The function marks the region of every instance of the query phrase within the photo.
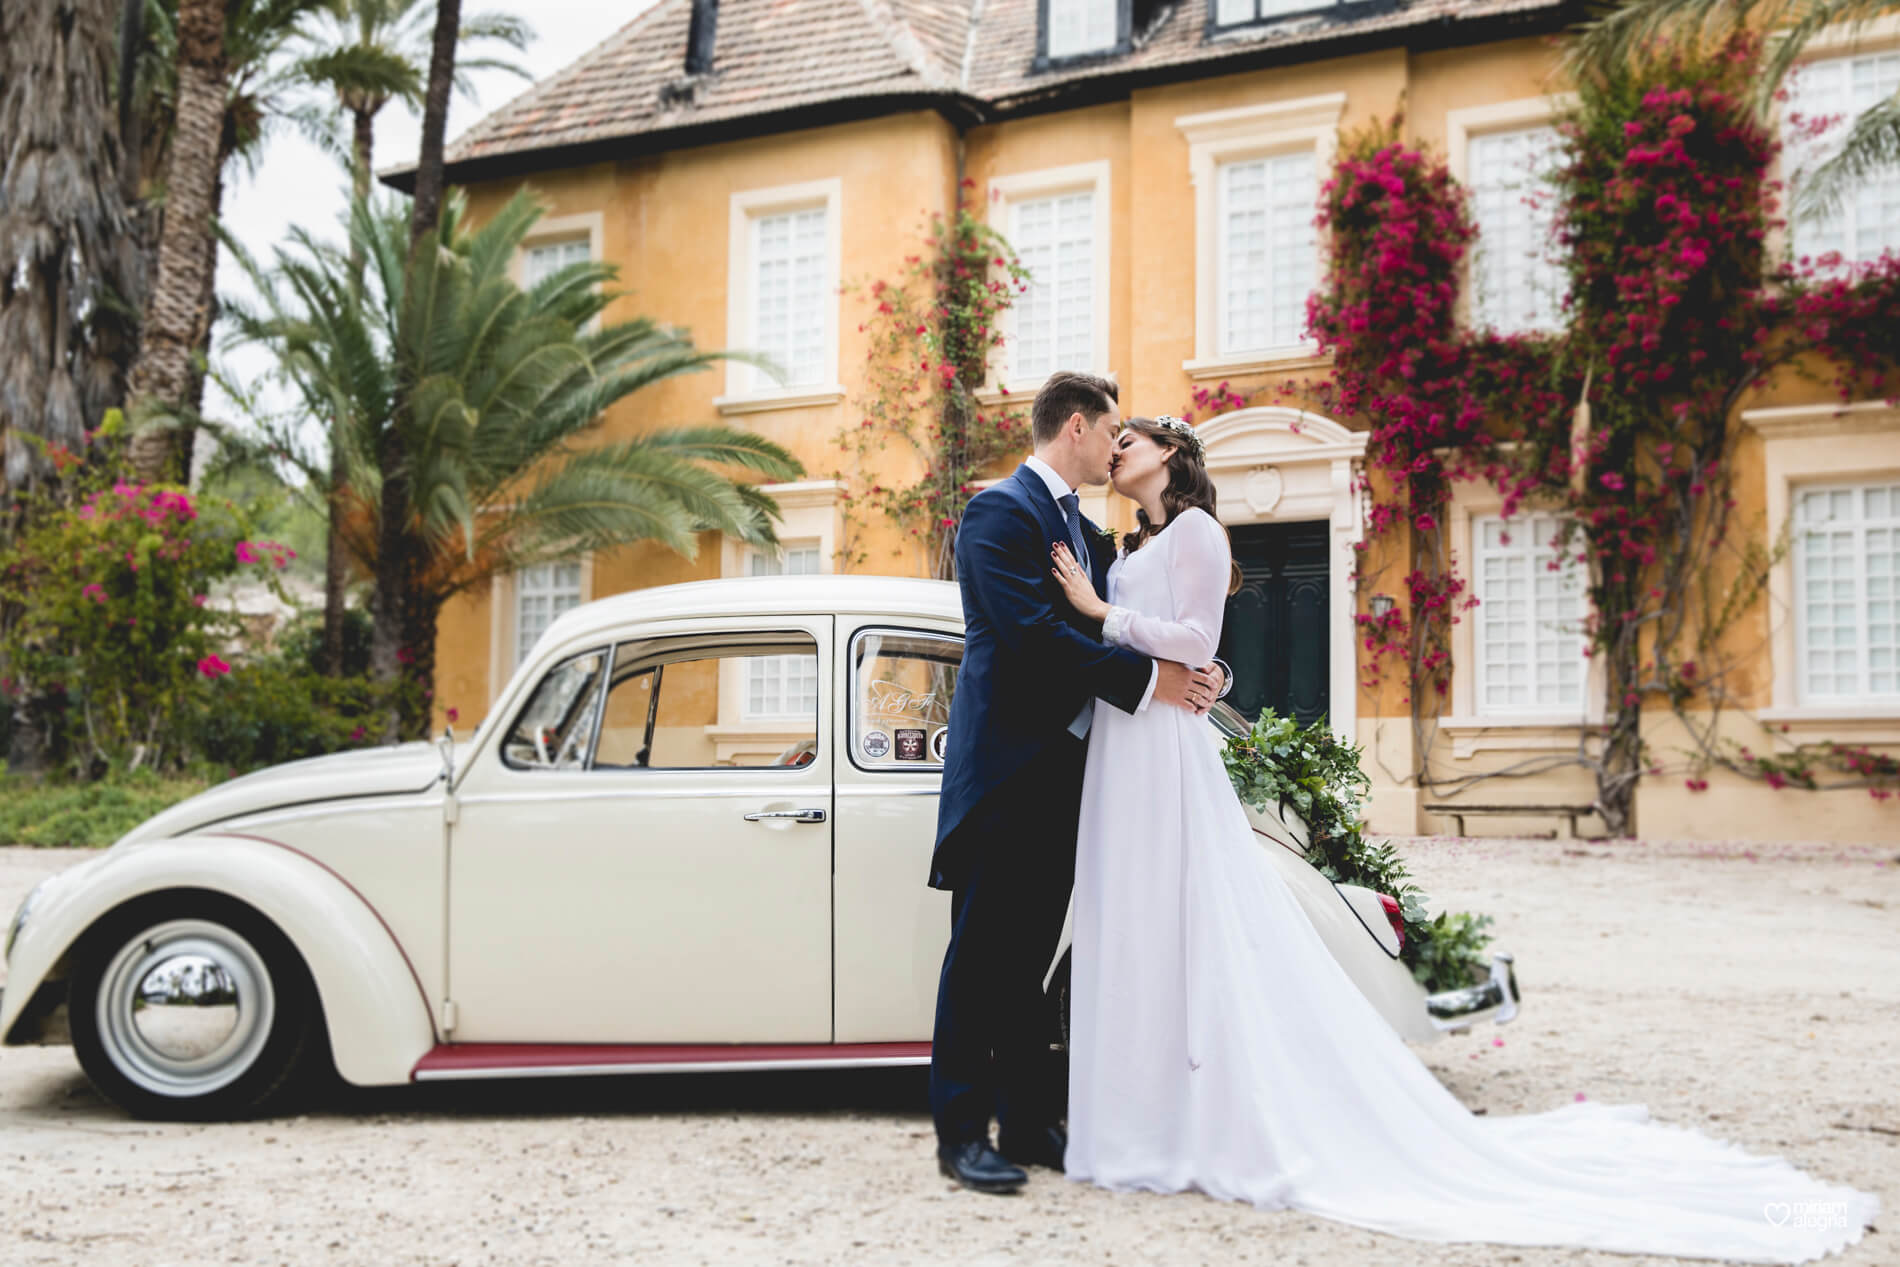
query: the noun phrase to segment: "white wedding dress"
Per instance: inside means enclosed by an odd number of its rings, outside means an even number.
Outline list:
[[[1802,1263],[1858,1241],[1880,1207],[1876,1195],[1812,1178],[1779,1157],[1755,1155],[1695,1130],[1651,1121],[1644,1105],[1583,1101],[1524,1116],[1474,1116],[1442,1085],[1347,977],[1260,848],[1202,719],[1165,705],[1131,715],[1097,702],[1083,787],[1074,910],[1068,1176],[1118,1190],[1198,1191],[1271,1209],[1288,1207],[1417,1240],[1563,1246],[1764,1263]],[[1208,513],[1190,509],[1110,570],[1108,637],[1154,657],[1201,665],[1214,656],[1230,571],[1227,534]]]

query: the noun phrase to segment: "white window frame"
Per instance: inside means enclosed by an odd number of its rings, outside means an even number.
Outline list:
[[[740,718],[746,722],[781,722],[801,718],[806,715],[801,711],[754,711],[751,700],[754,677],[753,670],[760,667],[766,659],[786,660],[800,657],[754,657],[740,660],[738,665],[744,670],[740,701]],[[824,561],[823,542],[817,538],[800,539],[781,539],[777,557],[781,558],[789,550],[810,551],[817,566],[816,572],[822,573]],[[755,545],[746,545],[743,556],[746,576],[775,575],[771,573],[762,574],[753,570],[753,565],[769,556],[767,548]],[[813,659],[813,690],[817,690],[816,663]],[[818,704],[814,698],[814,715]]]
[[[1798,74],[1801,67],[1820,61],[1888,54],[1900,50],[1900,14],[1889,14],[1865,23],[1858,28],[1836,27],[1818,32],[1803,48],[1792,71]],[[1793,233],[1791,213],[1780,226],[1772,230],[1768,244],[1771,259],[1793,259],[1798,246]],[[1785,164],[1785,148],[1774,160],[1772,177],[1788,187],[1790,174]],[[1782,136],[1787,102],[1777,104],[1775,112],[1776,137]],[[1769,35],[1771,44],[1783,37],[1779,32]],[[1890,249],[1900,252],[1900,241],[1888,244]]]
[[[1109,22],[1109,35],[1108,42],[1058,50],[1054,44],[1054,7],[1058,0],[1039,0],[1039,17],[1042,24],[1042,40],[1045,60],[1053,62],[1114,52],[1121,46],[1121,0],[1081,0],[1079,2],[1107,8]]]
[[[1451,678],[1449,709],[1439,720],[1439,729],[1450,742],[1452,757],[1461,761],[1485,752],[1575,751],[1580,727],[1603,724],[1606,682],[1600,656],[1588,658],[1581,705],[1574,709],[1502,712],[1482,711],[1479,706],[1478,635],[1473,613],[1466,613],[1450,626]],[[1448,540],[1461,573],[1475,579],[1477,521],[1503,513],[1502,492],[1478,482],[1456,482],[1446,516]],[[1551,513],[1546,507],[1522,506],[1512,517],[1511,524],[1526,523],[1533,513]],[[1590,610],[1586,581],[1583,615],[1587,620]]]
[[[572,241],[585,240],[588,244],[588,258],[596,263],[604,260],[604,215],[600,210],[555,217],[545,217],[537,221],[517,247],[510,268],[510,279],[519,287],[525,290],[527,286],[527,262],[529,253],[536,248],[557,245]],[[597,316],[585,328],[590,331],[598,329],[601,319]]]
[[[1447,164],[1451,175],[1463,186],[1470,188],[1470,143],[1475,137],[1552,125],[1558,117],[1576,106],[1579,98],[1573,93],[1564,93],[1447,111]],[[1460,324],[1468,328],[1475,324],[1474,279],[1475,251],[1467,254],[1460,283],[1456,312]]]
[[[715,409],[726,415],[836,404],[847,394],[839,379],[839,321],[842,245],[842,180],[833,178],[733,193],[730,200],[727,296],[727,348],[744,349],[756,347],[755,318],[756,263],[753,250],[753,223],[760,217],[823,207],[826,212],[826,253],[823,363],[828,377],[816,384],[779,386],[769,375],[735,359],[725,362],[725,393],[714,400]]]
[[[1091,267],[1091,364],[1062,367],[1114,378],[1110,369],[1112,222],[1112,169],[1107,158],[1062,167],[1025,172],[993,178],[989,186],[990,225],[1007,238],[1014,205],[1018,203],[1085,190],[1092,194],[1093,230],[1093,257]],[[1029,402],[1047,377],[1016,379],[1009,372],[1015,333],[1013,305],[1003,313],[1004,345],[991,357],[989,380],[977,394],[981,403],[992,404],[1007,399]]]
[[[492,705],[510,681],[519,665],[517,657],[517,592],[515,572],[500,572],[491,577],[489,587],[490,625],[490,648],[488,682],[488,702]],[[580,554],[580,602],[584,604],[594,599],[594,555],[590,552]]]
[[[1543,705],[1533,701],[1523,705],[1493,704],[1486,701],[1487,642],[1482,554],[1481,526],[1495,520],[1512,539],[1513,552],[1529,555],[1528,563],[1535,567],[1534,536],[1538,520],[1557,525],[1561,517],[1549,512],[1522,511],[1505,520],[1499,510],[1471,515],[1469,522],[1469,547],[1467,568],[1472,596],[1480,601],[1472,610],[1471,668],[1474,715],[1487,719],[1509,719],[1528,716],[1573,715],[1581,721],[1589,696],[1588,638],[1581,627],[1589,605],[1587,572],[1574,559],[1568,566],[1578,570],[1578,629],[1558,632],[1578,639],[1579,695],[1574,704]],[[1531,592],[1527,599],[1531,609],[1531,623],[1535,626],[1535,573],[1529,577]],[[1531,548],[1522,549],[1518,539],[1520,535],[1531,536]],[[1537,664],[1534,653],[1537,631],[1533,627],[1533,675]],[[1566,553],[1575,552],[1575,541],[1566,546]],[[1539,683],[1531,682],[1533,695]]]
[[[844,534],[843,510],[850,486],[843,480],[829,479],[763,485],[760,490],[775,498],[781,511],[776,533],[782,541],[818,546],[818,574],[835,574]],[[720,759],[775,756],[798,737],[796,732],[785,730],[783,720],[751,719],[744,713],[748,684],[741,663],[735,660],[720,666],[718,721],[708,730]],[[727,578],[748,576],[753,545],[729,536],[721,538],[720,575]],[[826,707],[821,694],[820,712]]]
[[[1194,356],[1183,363],[1183,370],[1195,380],[1320,363],[1318,341],[1309,338],[1283,347],[1229,354],[1220,352],[1222,242],[1220,170],[1221,164],[1311,149],[1315,155],[1316,187],[1323,186],[1331,171],[1347,94],[1338,92],[1291,100],[1177,117],[1173,124],[1188,143],[1190,172],[1195,198],[1196,319]],[[1323,241],[1316,241],[1316,279],[1324,276],[1326,255]]]
[[[1806,592],[1807,575],[1801,502],[1809,494],[1842,491],[1857,495],[1876,485],[1900,486],[1900,479],[1891,476],[1859,475],[1852,478],[1805,481],[1791,486],[1790,492],[1795,514],[1790,555],[1794,571],[1793,613],[1796,632],[1796,697],[1804,706],[1835,707],[1849,703],[1863,703],[1900,709],[1900,688],[1876,694],[1867,680],[1871,667],[1865,642],[1859,648],[1859,680],[1850,691],[1821,694],[1810,689],[1807,662],[1811,633],[1807,618],[1808,606]],[[1866,577],[1864,570],[1866,554],[1863,540],[1856,545],[1858,597],[1856,619],[1865,635]],[[1881,524],[1889,529],[1900,528],[1900,513]],[[1865,524],[1857,519],[1854,526],[1857,533],[1865,533]],[[1900,595],[1888,595],[1889,606],[1900,601]]]
[[[1835,401],[1744,410],[1741,421],[1762,440],[1767,531],[1774,535],[1790,524],[1800,490],[1811,486],[1874,482],[1900,477],[1900,411],[1880,399],[1843,404]],[[1793,548],[1769,573],[1771,704],[1755,713],[1761,721],[1789,725],[1788,741],[1829,739],[1873,743],[1900,742],[1900,703],[1834,700],[1808,702],[1802,696],[1797,604],[1801,601]]]

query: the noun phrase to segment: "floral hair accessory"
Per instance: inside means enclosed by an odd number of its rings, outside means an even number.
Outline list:
[[[1158,415],[1151,420],[1157,425],[1181,437],[1183,444],[1197,461],[1204,459],[1204,448],[1203,441],[1191,424],[1178,417],[1171,415]]]

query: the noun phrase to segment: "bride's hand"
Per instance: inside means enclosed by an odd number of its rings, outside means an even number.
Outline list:
[[[1066,544],[1056,543],[1052,548],[1052,556],[1055,565],[1052,572],[1070,603],[1079,613],[1092,620],[1101,621],[1106,615],[1110,606],[1097,595],[1085,571],[1077,562]]]

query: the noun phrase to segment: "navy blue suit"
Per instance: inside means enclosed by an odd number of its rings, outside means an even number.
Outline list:
[[[1131,714],[1139,705],[1154,671],[1150,658],[1100,641],[1098,626],[1075,613],[1052,576],[1051,546],[1071,539],[1063,514],[1037,472],[1025,466],[971,500],[958,531],[955,552],[965,620],[965,646],[950,714],[936,841],[929,884],[952,892],[952,929],[940,979],[931,1071],[931,1099],[940,1141],[948,1146],[986,1137],[993,1111],[1005,1136],[1054,1124],[1063,1116],[1058,1068],[1052,1067],[1041,983],[1060,936],[1073,879],[1084,745],[1067,730],[1083,705],[1099,697]],[[1083,522],[1096,589],[1102,592],[1113,550],[1092,523]]]

